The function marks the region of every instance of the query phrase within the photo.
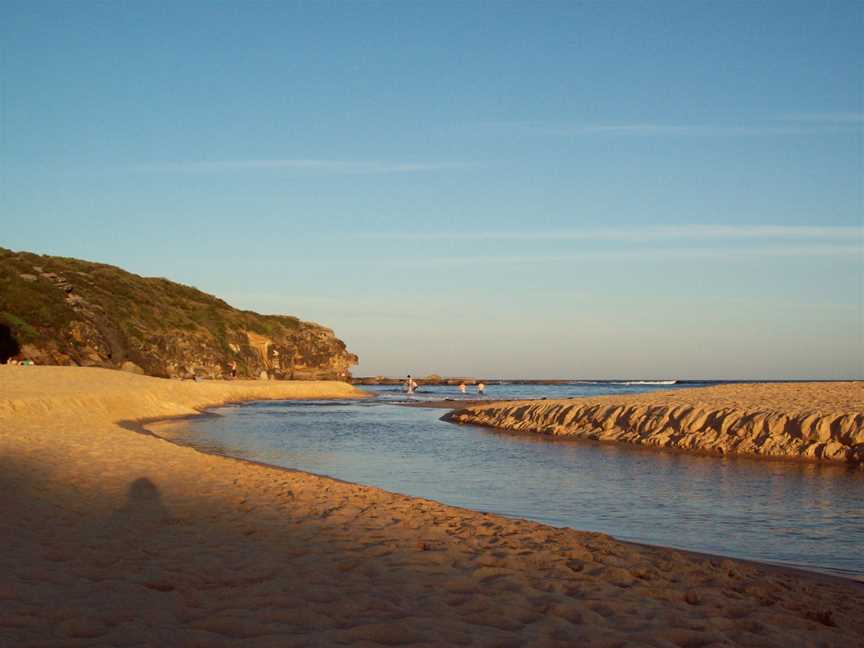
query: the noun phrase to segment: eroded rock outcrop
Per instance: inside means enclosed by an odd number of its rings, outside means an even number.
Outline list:
[[[219,299],[196,289],[159,278],[144,278],[105,264],[0,249],[0,363],[11,357],[29,358],[38,364],[100,366],[164,377],[221,377],[291,379],[350,379],[350,367],[358,362],[329,328],[290,316],[261,314],[236,309]]]
[[[732,385],[627,396],[617,396],[547,401],[521,401],[492,404],[454,411],[444,416],[445,420],[510,430],[604,441],[626,442],[648,446],[714,453],[838,461],[864,467],[864,382],[837,383],[762,384]]]

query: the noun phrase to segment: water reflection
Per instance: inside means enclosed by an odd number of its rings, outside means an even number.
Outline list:
[[[295,468],[475,509],[528,518],[550,524],[606,532],[623,539],[734,556],[787,563],[864,576],[864,509],[864,474],[844,466],[692,455],[622,445],[555,439],[442,423],[440,410],[407,408],[381,403],[332,402],[326,403],[268,402],[217,410],[222,416],[194,420],[168,435],[205,450]]]

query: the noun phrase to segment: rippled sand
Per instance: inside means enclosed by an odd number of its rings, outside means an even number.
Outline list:
[[[332,383],[179,383],[97,369],[0,367],[0,636],[2,646],[82,646],[105,645],[212,646],[453,645],[492,646],[864,646],[864,591],[855,583],[732,561],[622,543],[604,535],[566,530],[459,509],[362,486],[200,453],[132,430],[117,422],[191,413],[206,405],[251,398],[347,397],[351,387]]]
[[[817,383],[732,384],[707,388],[558,400],[513,401],[472,406],[444,415],[446,420],[511,430],[715,453],[833,461],[864,465],[864,382]]]

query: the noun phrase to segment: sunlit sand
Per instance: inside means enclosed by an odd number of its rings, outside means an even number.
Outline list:
[[[623,396],[619,395],[572,399],[475,404],[447,416],[448,420],[511,430],[602,441],[624,442],[659,448],[673,448],[710,453],[843,462],[860,466],[864,460],[864,382],[734,384],[705,388]]]
[[[578,532],[451,507],[363,486],[201,453],[140,432],[141,420],[194,414],[202,408],[229,401],[278,398],[347,398],[361,395],[344,383],[226,382],[176,382],[99,369],[0,366],[0,645],[324,646],[328,645],[627,646],[792,645],[861,646],[864,631],[864,592],[858,583],[748,563],[622,543],[602,534]]]

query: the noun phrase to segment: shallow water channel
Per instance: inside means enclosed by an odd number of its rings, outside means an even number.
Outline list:
[[[565,441],[440,422],[444,410],[406,407],[381,399],[373,401],[270,401],[215,409],[216,416],[202,416],[171,428],[170,439],[208,451],[316,473],[472,509],[534,520],[547,524],[608,533],[620,539],[797,566],[864,579],[864,471],[834,465],[703,456],[581,441]]]

